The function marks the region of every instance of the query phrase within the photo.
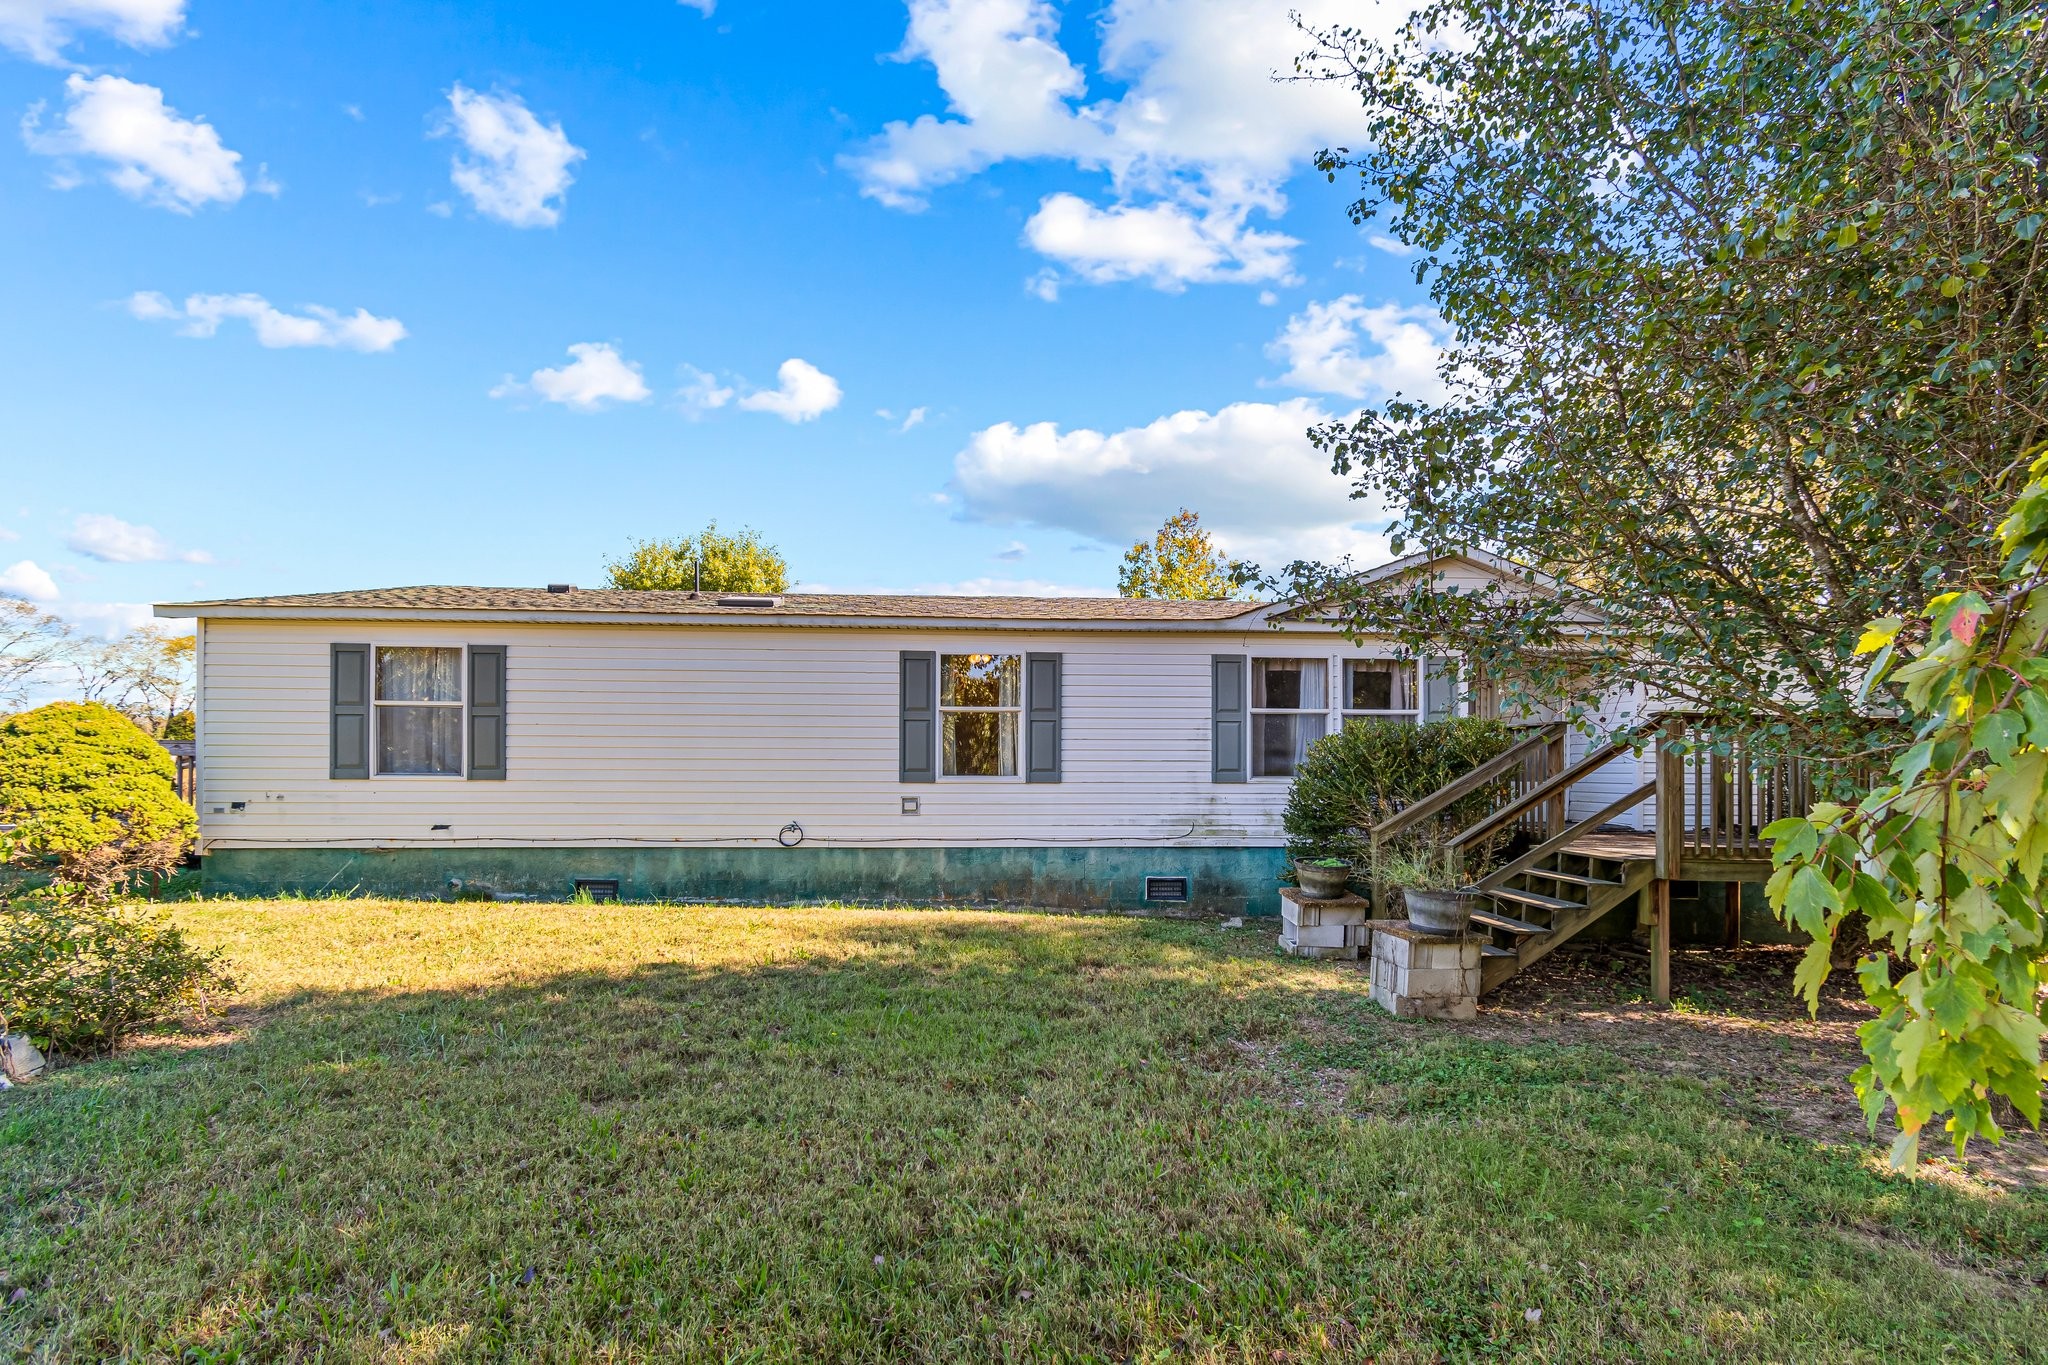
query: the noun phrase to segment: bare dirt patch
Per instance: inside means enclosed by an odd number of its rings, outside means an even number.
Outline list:
[[[1847,1078],[1863,1061],[1855,1029],[1872,1015],[1849,971],[1838,970],[1828,979],[1816,1019],[1793,994],[1792,977],[1801,949],[1775,946],[1677,951],[1672,960],[1673,1004],[1663,1007],[1648,1000],[1648,957],[1629,944],[1570,944],[1483,999],[1478,1020],[1454,1027],[1492,1041],[1585,1044],[1610,1049],[1641,1069],[1724,1081],[1737,1099],[1769,1111],[1795,1132],[1816,1140],[1883,1152],[1897,1131],[1884,1121],[1873,1141]],[[1923,1139],[1923,1161],[1936,1175],[1976,1180],[2002,1188],[2048,1185],[2048,1143],[2021,1122],[2011,1125],[2002,1147],[1973,1143],[1967,1159],[1958,1163],[1938,1132]]]

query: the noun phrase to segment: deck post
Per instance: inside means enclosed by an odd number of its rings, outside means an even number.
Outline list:
[[[1660,876],[1651,883],[1652,915],[1650,932],[1651,964],[1651,997],[1657,1004],[1669,1004],[1671,997],[1670,957],[1672,920],[1671,911],[1670,880]]]
[[[1736,881],[1724,882],[1724,946],[1731,950],[1741,947],[1741,883]]]
[[[1546,778],[1555,777],[1566,770],[1568,757],[1567,740],[1568,730],[1561,726],[1547,749]],[[1568,826],[1567,793],[1561,790],[1548,804],[1545,838],[1557,838]]]
[[[1684,782],[1686,756],[1675,745],[1684,728],[1684,720],[1675,718],[1667,722],[1656,743],[1656,789],[1655,793],[1656,853],[1655,876],[1661,881],[1680,877],[1686,814]]]

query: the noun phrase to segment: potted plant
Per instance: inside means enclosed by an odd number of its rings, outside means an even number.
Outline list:
[[[1450,936],[1467,932],[1472,913],[1488,899],[1484,893],[1474,891],[1450,852],[1423,847],[1383,851],[1374,865],[1374,882],[1400,890],[1408,922],[1420,932]]]
[[[1353,871],[1353,865],[1348,859],[1326,856],[1318,858],[1298,858],[1294,860],[1294,869],[1299,890],[1307,898],[1317,900],[1341,899],[1347,894],[1349,879]]]

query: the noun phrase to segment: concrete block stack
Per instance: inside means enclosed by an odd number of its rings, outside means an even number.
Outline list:
[[[1403,921],[1381,921],[1372,927],[1371,989],[1374,1000],[1397,1017],[1466,1020],[1474,1018],[1481,980],[1481,960],[1486,938],[1475,934],[1448,936],[1426,933]]]
[[[1355,895],[1334,899],[1315,899],[1305,896],[1297,887],[1282,888],[1282,925],[1278,943],[1283,951],[1296,956],[1358,960],[1371,939],[1372,929],[1369,901]]]

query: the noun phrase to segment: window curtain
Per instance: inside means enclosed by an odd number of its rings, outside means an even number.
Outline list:
[[[461,672],[462,650],[454,648],[415,647],[394,647],[377,650],[377,699],[383,701],[459,703],[461,699]]]

